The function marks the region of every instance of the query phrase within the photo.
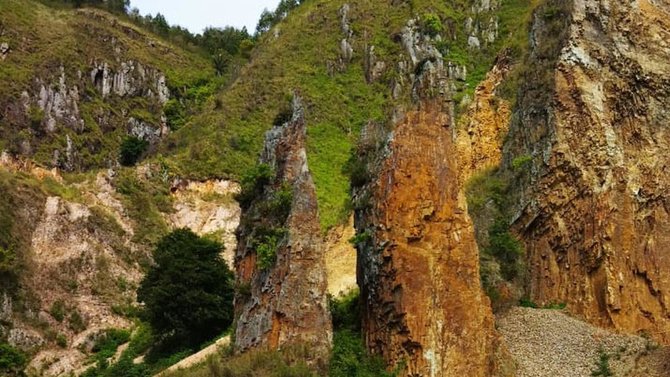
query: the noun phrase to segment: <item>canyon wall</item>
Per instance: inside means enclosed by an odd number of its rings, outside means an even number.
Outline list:
[[[528,261],[530,298],[539,304],[567,303],[569,310],[593,323],[631,333],[645,333],[659,341],[670,343],[670,273],[670,216],[670,152],[670,113],[667,105],[670,101],[670,3],[662,0],[641,0],[628,2],[576,0],[544,9],[557,11],[536,14],[532,33],[533,49],[527,83],[519,104],[518,121],[513,124],[507,149],[507,165],[515,154],[526,153],[533,161],[522,184],[515,228],[526,245]],[[564,23],[566,27],[554,34],[551,28]]]

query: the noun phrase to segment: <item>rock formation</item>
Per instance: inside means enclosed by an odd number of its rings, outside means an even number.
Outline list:
[[[237,324],[235,336],[236,348],[241,351],[257,347],[277,349],[296,344],[308,344],[317,362],[327,361],[332,339],[330,314],[328,310],[326,272],[324,257],[325,250],[319,224],[315,188],[307,164],[305,148],[306,124],[300,99],[296,95],[293,102],[293,114],[291,120],[283,125],[275,127],[267,133],[265,147],[261,161],[274,169],[275,176],[260,196],[248,207],[243,209],[242,223],[239,230],[238,247],[235,262],[238,278],[238,286],[246,287],[247,295],[238,293],[236,300]],[[267,211],[266,204],[278,200],[278,191],[289,191],[290,200],[287,214],[277,216],[275,211]],[[269,265],[262,262],[261,247],[266,253],[271,252]]]
[[[359,232],[359,281],[364,307],[363,325],[367,346],[392,364],[404,363],[406,376],[489,376],[498,374],[495,356],[498,351],[498,337],[494,330],[493,319],[489,303],[481,288],[479,280],[479,255],[460,180],[457,153],[448,116],[437,104],[433,103],[410,113],[395,129],[376,179],[368,189],[371,200],[370,208],[358,212],[357,225]]]
[[[666,1],[641,0],[630,2],[576,0],[570,4],[552,7],[556,12],[536,15],[533,33],[532,70],[548,59],[557,62],[533,76],[519,107],[519,121],[513,124],[507,149],[534,157],[522,190],[516,228],[527,246],[531,299],[539,303],[567,303],[569,310],[593,323],[632,333],[645,333],[658,340],[670,344],[670,260],[667,252],[670,248],[670,135],[667,130],[670,119],[667,105],[670,101],[670,4]],[[566,35],[559,39],[551,30],[552,24],[567,22]],[[546,46],[558,45],[553,51]]]

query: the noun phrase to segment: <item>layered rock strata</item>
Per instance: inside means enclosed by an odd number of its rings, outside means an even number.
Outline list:
[[[670,256],[667,252],[670,248],[670,135],[667,127],[670,123],[670,2],[643,0],[628,2],[576,0],[563,8],[562,16],[569,21],[567,35],[560,41],[547,33],[554,19],[537,16],[533,30],[534,64],[548,57],[538,53],[544,46],[559,43],[563,46],[554,53],[555,67],[534,76],[536,89],[549,92],[546,97],[524,96],[520,104],[519,120],[513,127],[508,150],[518,149],[534,158],[521,197],[516,228],[526,245],[529,265],[531,298],[538,303],[567,303],[570,310],[593,323],[631,333],[645,333],[662,342],[670,343]],[[542,76],[549,85],[538,83]]]

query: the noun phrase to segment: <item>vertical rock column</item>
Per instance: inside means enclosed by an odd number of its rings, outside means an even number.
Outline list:
[[[244,211],[238,233],[238,245],[235,263],[238,275],[238,283],[246,292],[236,297],[237,326],[235,336],[235,347],[240,351],[256,348],[278,349],[293,344],[306,344],[315,358],[310,361],[322,362],[327,359],[332,341],[332,325],[328,308],[326,272],[324,257],[325,250],[319,222],[315,187],[308,168],[305,148],[306,126],[300,99],[296,96],[293,102],[293,116],[288,122],[268,132],[261,162],[274,168],[275,176],[265,188],[263,194],[255,199]],[[259,262],[257,241],[262,233],[267,231],[267,217],[263,212],[278,190],[289,190],[292,194],[289,213],[281,226],[280,237],[276,237],[275,262],[265,269]]]
[[[489,301],[481,289],[479,271],[479,255],[460,180],[457,148],[453,142],[450,118],[440,105],[425,100],[420,110],[411,112],[397,125],[380,161],[375,164],[375,179],[360,196],[369,198],[367,207],[357,211],[356,221],[359,252],[358,279],[364,304],[363,327],[366,343],[372,351],[383,356],[388,363],[405,366],[404,376],[499,376],[496,359],[498,340]]]

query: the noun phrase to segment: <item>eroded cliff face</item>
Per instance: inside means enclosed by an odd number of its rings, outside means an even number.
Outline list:
[[[508,149],[518,148],[534,158],[522,193],[516,227],[527,248],[530,277],[530,297],[539,303],[566,302],[569,309],[593,323],[632,333],[644,332],[661,342],[670,343],[670,255],[670,183],[668,176],[670,165],[670,136],[667,127],[670,123],[670,3],[662,0],[612,1],[574,0],[557,16],[569,19],[569,28],[556,61],[555,70],[546,71],[551,83],[547,98],[526,96],[520,103],[520,122],[514,124]],[[553,41],[546,34],[546,26],[551,19],[537,15],[533,31],[535,51]],[[546,58],[535,52],[532,57],[535,61]]]
[[[12,231],[15,241],[10,244],[21,264],[16,289],[0,284],[0,337],[11,345],[31,354],[27,373],[42,376],[57,376],[81,372],[91,363],[90,353],[96,341],[108,328],[131,328],[133,323],[124,313],[136,305],[135,291],[144,273],[144,268],[150,261],[150,245],[142,243],[136,236],[145,230],[131,214],[132,209],[126,199],[117,189],[120,173],[112,170],[95,174],[78,183],[67,183],[57,169],[45,170],[29,160],[14,159],[5,153],[0,155],[0,192],[12,204]],[[239,223],[239,207],[231,196],[240,189],[237,184],[225,181],[191,182],[179,179],[182,184],[171,194],[173,212],[156,214],[166,219],[167,229],[189,227],[200,234],[218,238],[225,243],[230,254],[235,248],[230,243],[231,232]],[[149,165],[143,165],[130,172],[140,181],[158,173]]]
[[[300,99],[296,96],[293,102],[293,115],[290,121],[269,131],[266,136],[266,142],[261,162],[273,168],[275,176],[263,189],[263,193],[243,213],[242,222],[239,229],[238,246],[235,262],[238,278],[238,286],[245,287],[237,294],[235,303],[237,323],[235,337],[236,348],[241,351],[259,347],[277,349],[303,344],[308,345],[314,359],[309,361],[322,365],[328,357],[332,339],[332,324],[328,309],[326,271],[324,259],[325,249],[319,223],[315,187],[309,171],[305,149],[306,124]],[[291,201],[282,203],[282,197]]]
[[[187,227],[200,236],[212,236],[224,245],[223,258],[232,269],[237,242],[235,232],[240,222],[241,209],[234,197],[240,190],[239,184],[233,181],[221,180],[201,181],[180,181],[178,185],[173,185],[172,194],[174,211],[167,216],[169,221],[173,228],[180,228]]]
[[[457,148],[454,142],[449,116],[437,102],[425,102],[420,110],[409,112],[404,120],[396,126],[376,179],[369,189],[370,207],[358,212],[357,225],[359,229],[359,283],[365,306],[363,322],[366,343],[374,352],[382,355],[391,365],[405,363],[404,376],[491,376],[500,373],[496,360],[499,344],[488,299],[482,292],[479,275],[479,256],[472,223],[469,217],[461,180]]]

